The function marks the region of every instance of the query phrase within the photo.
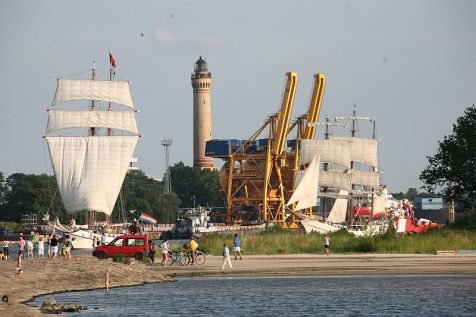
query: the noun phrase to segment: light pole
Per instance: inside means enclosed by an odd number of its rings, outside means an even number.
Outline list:
[[[166,139],[161,142],[162,143],[160,144],[164,146],[166,155],[166,170],[164,182],[164,193],[170,193],[171,191],[171,178],[170,174],[169,157],[169,150],[172,143],[172,139]]]

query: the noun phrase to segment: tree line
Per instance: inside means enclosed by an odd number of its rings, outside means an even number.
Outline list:
[[[197,168],[186,166],[180,162],[171,167],[172,193],[164,193],[164,187],[162,181],[148,176],[141,170],[131,170],[126,174],[121,191],[111,215],[112,221],[123,221],[122,216],[125,215],[128,220],[139,217],[141,212],[145,212],[155,217],[161,222],[174,222],[177,218],[179,209],[183,208],[203,206],[224,206],[224,197],[219,188],[219,175],[217,171],[201,170]],[[35,213],[41,220],[46,213],[50,213],[50,219],[58,217],[62,223],[69,223],[73,216],[78,224],[84,223],[85,212],[78,212],[73,215],[67,215],[62,202],[55,177],[50,175],[42,174],[34,174],[14,173],[7,177],[0,171],[0,221],[20,222],[22,215]]]
[[[171,167],[172,193],[165,193],[162,182],[149,177],[142,170],[131,170],[126,175],[119,198],[116,203],[111,220],[119,220],[121,213],[124,209],[128,218],[137,218],[142,211],[150,214],[162,222],[171,222],[176,219],[179,208],[206,206],[225,206],[224,194],[220,189],[219,172],[189,167],[180,162]],[[437,153],[428,157],[429,165],[422,171],[419,177],[425,184],[422,188],[428,191],[420,194],[416,188],[409,188],[406,193],[394,193],[395,198],[413,200],[414,197],[443,196],[447,202],[455,201],[460,210],[467,211],[475,210],[476,203],[476,107],[472,105],[466,109],[463,116],[459,117],[453,127],[453,132],[438,143]],[[46,212],[59,217],[62,222],[69,221],[72,217],[66,214],[58,191],[55,177],[44,174],[39,175],[16,173],[6,177],[0,171],[0,221],[12,221],[19,222],[23,214],[34,213],[41,219]],[[75,217],[78,223],[83,223],[79,212]]]

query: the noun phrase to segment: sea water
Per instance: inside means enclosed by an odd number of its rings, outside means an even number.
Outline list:
[[[276,276],[258,277],[181,278],[174,282],[150,284],[132,287],[111,288],[108,294],[104,289],[91,291],[73,292],[54,295],[58,303],[71,303],[87,306],[88,310],[81,312],[79,316],[251,316],[443,316],[476,316],[476,275],[428,275],[422,276],[334,276],[325,277],[307,276],[281,277]],[[38,306],[53,295],[47,295],[36,299],[29,304]]]

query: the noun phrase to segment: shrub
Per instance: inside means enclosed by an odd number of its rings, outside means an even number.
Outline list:
[[[114,262],[126,264],[130,264],[130,258],[125,256],[121,254],[118,254],[113,256],[112,261]]]

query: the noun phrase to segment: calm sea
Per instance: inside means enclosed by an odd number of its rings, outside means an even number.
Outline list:
[[[64,293],[55,295],[57,302],[79,304],[89,307],[78,316],[261,316],[476,316],[476,275],[436,276],[393,276],[311,277],[256,277],[194,278],[180,279],[175,282],[130,287],[114,288],[108,293],[103,290]],[[38,297],[31,304],[38,306],[52,295]]]

